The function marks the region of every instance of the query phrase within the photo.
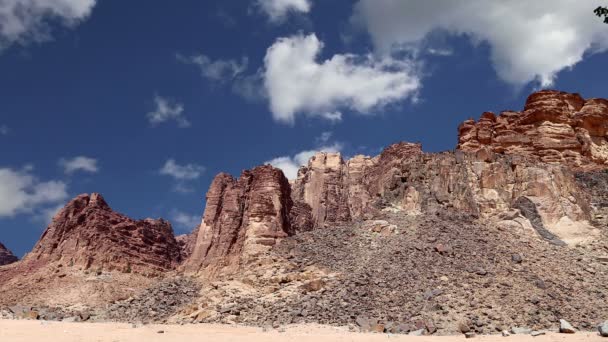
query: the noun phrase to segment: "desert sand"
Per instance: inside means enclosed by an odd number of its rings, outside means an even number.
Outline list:
[[[129,324],[111,323],[75,323],[17,320],[0,320],[0,342],[26,342],[35,341],[60,342],[91,341],[98,342],[165,341],[169,342],[210,341],[218,342],[239,341],[257,342],[268,341],[320,342],[339,341],[388,341],[443,342],[465,341],[465,336],[423,336],[419,337],[400,335],[361,333],[349,332],[347,328],[341,328],[313,325],[304,325],[290,326],[281,331],[275,330],[265,331],[259,328],[236,326],[203,324],[195,325],[156,325],[134,326]],[[499,335],[485,336],[477,336],[472,340],[489,342],[496,341],[532,341],[536,342],[563,341],[573,342],[580,341],[599,341],[603,339],[596,333],[579,333],[571,335],[549,333],[542,336],[534,337],[527,335],[512,335],[508,337],[503,337]]]

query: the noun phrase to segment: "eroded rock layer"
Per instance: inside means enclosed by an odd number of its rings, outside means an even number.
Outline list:
[[[288,181],[279,169],[267,165],[244,171],[238,180],[227,174],[219,174],[213,181],[207,194],[207,202],[203,219],[192,254],[184,264],[185,272],[214,271],[221,268],[237,267],[241,263],[261,252],[266,251],[279,240],[293,233],[290,221],[290,214],[292,203]]]
[[[32,251],[24,259],[22,263],[41,266],[55,262],[87,269],[117,270],[125,272],[133,272],[146,274],[160,272],[175,268],[181,260],[179,247],[175,239],[171,225],[167,221],[148,219],[136,221],[113,211],[99,193],[80,195],[71,201],[57,214]]]
[[[15,262],[19,259],[7,248],[1,243],[0,244],[0,266],[10,264]]]
[[[358,156],[344,163],[338,154],[317,154],[306,168],[301,169],[299,177],[294,185],[293,202],[309,205],[315,228],[371,218],[383,211],[401,212],[408,215],[414,215],[452,208],[480,217],[490,217],[500,224],[519,229],[545,228],[563,242],[576,243],[587,241],[598,233],[589,223],[591,210],[587,193],[578,184],[571,170],[565,166],[540,163],[517,156],[507,156],[482,149],[476,153],[454,152],[427,154],[421,152],[418,144],[399,143],[388,147],[380,156],[373,158]],[[525,202],[533,213],[538,213],[538,224],[532,225],[529,218],[522,216],[519,204]]]
[[[459,126],[459,136],[458,149],[465,151],[477,151],[482,148],[487,148],[494,152],[531,157],[547,163],[562,163],[581,169],[593,169],[608,167],[608,140],[606,136],[608,132],[608,99],[583,99],[580,95],[550,90],[535,92],[529,96],[522,112],[512,111],[505,111],[497,115],[490,112],[484,113],[478,121],[468,119]]]

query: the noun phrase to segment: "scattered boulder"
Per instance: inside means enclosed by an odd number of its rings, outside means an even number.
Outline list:
[[[561,333],[572,334],[576,332],[576,331],[572,325],[567,321],[563,319],[560,319],[559,321],[560,325],[559,332]]]
[[[598,328],[599,334],[603,337],[608,337],[608,321],[604,321],[604,322],[599,325],[598,324]]]
[[[533,330],[529,328],[521,327],[515,327],[511,328],[511,333],[514,334],[531,334]]]

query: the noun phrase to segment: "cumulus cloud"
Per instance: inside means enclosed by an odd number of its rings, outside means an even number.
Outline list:
[[[176,55],[178,61],[188,64],[196,65],[200,70],[202,78],[203,77],[210,80],[223,82],[224,81],[229,81],[235,78],[246,70],[248,66],[248,58],[243,57],[240,62],[234,59],[226,60],[213,60],[207,56],[202,54],[190,56],[186,56],[179,54]]]
[[[177,163],[174,159],[168,159],[159,171],[160,175],[171,176],[174,180],[173,191],[181,193],[189,193],[193,192],[192,182],[200,178],[205,171],[205,167],[197,164],[192,163],[181,165]]]
[[[174,159],[168,159],[160,170],[160,174],[169,176],[177,180],[194,180],[199,178],[205,170],[205,167],[193,163],[182,165],[177,164]]]
[[[91,13],[93,8],[96,4],[96,0],[2,0],[0,3],[0,49],[4,48],[14,43],[24,44],[31,41],[39,42],[51,39],[51,30],[48,22],[51,21],[60,23],[65,26],[70,27],[75,25],[86,19]]]
[[[260,9],[266,14],[271,22],[283,22],[289,13],[306,13],[310,12],[312,5],[311,0],[257,0],[257,4]]]
[[[172,220],[179,228],[186,229],[191,229],[196,227],[200,225],[202,220],[200,215],[191,215],[181,211],[177,210],[173,210],[171,214]]]
[[[338,109],[345,108],[361,113],[368,113],[372,110],[379,110],[387,104],[403,100],[414,95],[421,85],[414,64],[408,61],[398,61],[388,57],[377,59],[371,55],[361,56],[349,54],[338,54],[325,61],[317,61],[324,44],[313,33],[307,36],[301,35],[278,39],[267,51],[265,58],[264,84],[269,98],[271,112],[277,121],[293,124],[297,114],[305,114],[309,116],[318,116],[332,120],[340,120],[342,116]]]
[[[319,152],[340,152],[344,146],[340,143],[335,143],[331,145],[322,146],[316,149],[302,151],[292,156],[286,156],[278,157],[264,163],[265,164],[269,164],[282,170],[288,180],[292,180],[297,178],[298,171],[300,167],[307,164],[311,157],[312,157]]]
[[[78,171],[92,173],[96,173],[99,171],[98,162],[96,159],[84,156],[79,156],[69,159],[61,159],[58,164],[64,169],[64,173],[68,174],[68,175]]]
[[[34,217],[35,220],[40,222],[47,226],[51,224],[53,219],[58,212],[62,209],[63,209],[64,205],[65,204],[61,203],[53,207],[51,207],[45,208],[39,211]]]
[[[15,170],[8,168],[0,168],[0,217],[11,217],[21,213],[37,213],[63,201],[68,197],[67,190],[67,186],[64,182],[55,180],[43,182],[39,180],[31,174],[31,168],[26,168],[22,170]]]
[[[586,5],[570,0],[538,0],[532,1],[518,0],[502,1],[470,0],[466,1],[438,0],[419,1],[409,0],[359,0],[355,7],[353,21],[363,25],[369,32],[376,48],[380,53],[387,54],[400,49],[417,49],[433,33],[440,31],[455,35],[465,35],[475,43],[487,42],[491,51],[491,59],[498,76],[508,83],[519,86],[535,81],[544,86],[549,86],[553,83],[558,72],[571,67],[582,61],[586,53],[600,52],[608,49],[608,36],[605,25],[591,17],[591,9],[601,4],[602,0]]]
[[[183,113],[184,112],[184,108],[183,104],[175,102],[163,97],[157,95],[154,99],[155,105],[155,110],[151,112],[147,113],[147,117],[150,123],[154,126],[169,121],[175,121],[180,128],[186,128],[191,126],[190,122],[186,118]]]

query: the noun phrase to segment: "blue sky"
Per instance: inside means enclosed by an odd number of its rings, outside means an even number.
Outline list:
[[[54,211],[79,193],[101,192],[114,209],[135,218],[162,217],[171,220],[177,233],[189,232],[200,219],[208,186],[218,171],[239,175],[242,170],[271,161],[291,176],[314,150],[338,150],[347,156],[378,153],[382,147],[397,141],[421,142],[426,151],[451,150],[456,144],[458,123],[470,117],[478,118],[483,111],[520,110],[530,90],[552,88],[580,93],[585,97],[608,97],[608,84],[603,73],[608,55],[608,28],[591,11],[603,1],[591,2],[585,7],[575,0],[495,2],[476,0],[462,2],[397,0],[262,0],[182,1],[55,0],[8,0],[0,13],[0,240],[19,256],[29,251],[44,229]],[[436,6],[443,6],[439,17]]]

